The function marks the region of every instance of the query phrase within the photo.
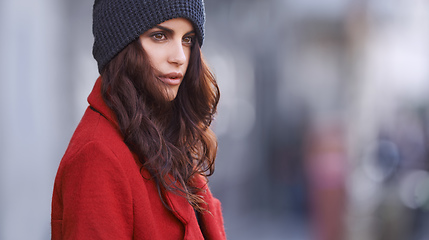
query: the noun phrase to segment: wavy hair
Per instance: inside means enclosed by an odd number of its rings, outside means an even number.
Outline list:
[[[164,205],[170,209],[164,200],[161,189],[165,189],[185,197],[194,209],[201,212],[206,210],[203,206],[207,203],[198,194],[201,189],[193,185],[193,178],[201,174],[207,181],[207,177],[213,174],[217,147],[217,142],[214,134],[209,128],[216,112],[219,96],[219,89],[214,76],[203,59],[199,44],[193,44],[187,70],[175,99],[171,101],[167,99],[165,88],[155,76],[148,57],[139,41],[135,40],[106,65],[102,73],[102,95],[104,100],[116,115],[124,141],[131,151],[135,153],[143,165],[149,172],[157,185],[160,198]]]

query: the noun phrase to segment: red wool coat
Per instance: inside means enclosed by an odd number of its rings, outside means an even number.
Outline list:
[[[52,240],[87,239],[126,240],[189,239],[204,239],[203,233],[206,239],[226,239],[223,224],[220,202],[212,196],[202,179],[198,184],[206,190],[202,195],[208,204],[210,213],[202,214],[199,225],[193,209],[184,198],[170,192],[164,192],[166,202],[173,211],[168,210],[161,202],[156,186],[149,174],[125,144],[119,131],[115,116],[102,99],[100,89],[102,80],[98,79],[88,99],[90,106],[86,111],[73,136],[58,169],[53,191],[51,225]]]

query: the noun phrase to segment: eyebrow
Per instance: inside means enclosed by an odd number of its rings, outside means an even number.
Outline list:
[[[175,31],[169,28],[158,25],[156,25],[155,28],[158,28],[167,32],[171,34],[171,33],[175,33],[173,32]],[[184,35],[195,34],[195,30],[192,30],[188,32]]]

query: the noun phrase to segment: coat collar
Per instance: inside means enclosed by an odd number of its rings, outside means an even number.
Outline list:
[[[119,125],[115,114],[107,105],[104,100],[102,96],[101,90],[101,86],[102,80],[100,76],[96,81],[92,91],[88,97],[88,102],[92,108],[98,112],[102,115],[108,120],[118,129],[119,129]]]
[[[164,193],[166,197],[167,203],[172,209],[173,214],[185,225],[185,235],[184,239],[200,239],[201,235],[201,230],[205,237],[212,239],[225,239],[225,234],[223,228],[223,220],[221,214],[219,214],[220,210],[220,205],[216,206],[216,201],[213,197],[203,177],[198,175],[194,177],[193,181],[195,186],[201,188],[200,196],[206,201],[207,205],[201,206],[208,211],[201,214],[201,224],[204,225],[200,227],[194,210],[184,197],[180,196],[177,194],[167,191]]]

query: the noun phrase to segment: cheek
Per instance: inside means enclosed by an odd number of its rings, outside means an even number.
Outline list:
[[[191,54],[191,49],[189,48],[185,50],[186,62],[186,64],[189,64],[189,62]]]
[[[141,43],[142,47],[146,53],[147,56],[149,61],[154,68],[157,68],[160,62],[160,60],[163,55],[160,48],[150,42],[150,40],[144,39],[140,41],[142,42]]]
[[[148,50],[145,49],[145,51],[147,55],[152,66],[153,67],[159,69],[161,62],[162,64],[162,59],[164,55],[163,54],[159,49],[155,48],[148,48]]]

